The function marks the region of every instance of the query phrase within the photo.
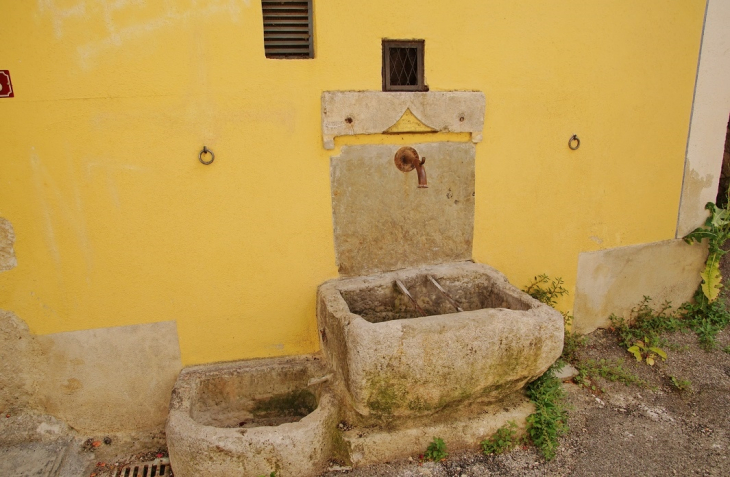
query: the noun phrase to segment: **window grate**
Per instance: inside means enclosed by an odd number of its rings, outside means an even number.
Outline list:
[[[383,91],[428,91],[424,78],[424,40],[411,41],[391,40],[383,40],[383,65],[382,69],[383,79]]]
[[[312,0],[262,0],[265,54],[267,58],[283,59],[292,58],[314,58],[312,19]]]

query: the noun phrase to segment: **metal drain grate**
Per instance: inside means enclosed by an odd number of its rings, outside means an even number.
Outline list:
[[[158,477],[162,476],[167,477],[173,477],[172,468],[171,470],[169,458],[160,458],[153,461],[126,465],[120,469],[114,471],[111,477]]]

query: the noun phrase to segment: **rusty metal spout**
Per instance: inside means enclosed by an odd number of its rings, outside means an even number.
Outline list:
[[[394,160],[396,167],[403,172],[409,172],[415,169],[417,173],[418,181],[418,188],[428,188],[426,173],[424,165],[426,158],[420,158],[416,150],[413,147],[403,146],[396,152]]]

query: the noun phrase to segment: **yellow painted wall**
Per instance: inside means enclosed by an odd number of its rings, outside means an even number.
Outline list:
[[[0,275],[0,308],[13,310],[39,334],[176,319],[184,364],[311,352],[317,348],[315,297],[317,284],[337,275],[334,261],[328,158],[339,153],[322,148],[319,98],[323,90],[380,90],[381,38],[422,38],[426,40],[426,80],[432,90],[481,90],[488,98],[483,141],[477,147],[475,258],[501,269],[519,287],[539,272],[561,277],[573,288],[579,252],[673,238],[705,2],[701,0],[542,1],[474,0],[458,2],[315,0],[315,60],[269,60],[264,57],[260,3],[256,0],[195,0],[143,1],[42,0],[23,2],[0,0],[0,69],[10,70],[17,97],[0,101],[0,214],[15,226],[18,267]],[[215,164],[205,167],[196,158],[204,143],[216,153]],[[575,132],[583,142],[578,152],[567,150],[567,140]],[[391,136],[375,140],[395,143],[404,139]]]

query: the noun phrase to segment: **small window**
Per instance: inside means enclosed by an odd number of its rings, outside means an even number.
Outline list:
[[[312,0],[262,0],[265,54],[266,58],[289,59],[314,58],[312,18]]]
[[[428,91],[424,78],[424,40],[407,41],[403,40],[383,40],[382,44],[383,58],[382,76],[383,80],[383,91]]]

